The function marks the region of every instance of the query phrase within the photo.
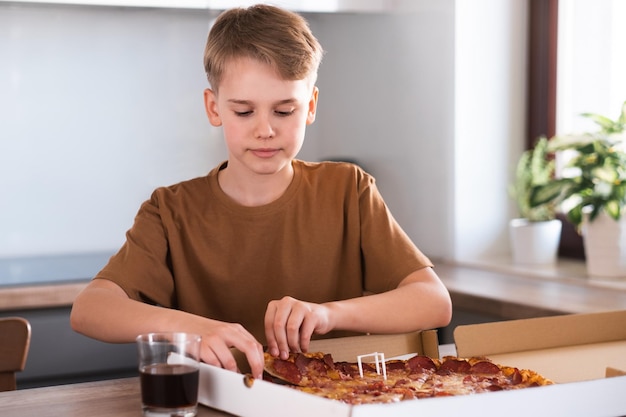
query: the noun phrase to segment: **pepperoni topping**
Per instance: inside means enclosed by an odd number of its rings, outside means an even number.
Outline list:
[[[303,354],[296,354],[294,362],[299,371],[303,375],[309,374],[320,375],[326,375],[329,369],[335,369],[333,364],[330,368],[325,358],[315,357],[308,357]]]
[[[411,371],[411,372],[416,373],[422,372],[430,370],[433,371],[437,369],[437,367],[431,358],[426,356],[418,355],[411,358],[407,361],[407,365]]]
[[[375,374],[375,363],[363,363],[364,376],[360,377],[357,363],[349,362],[333,362],[331,355],[319,353],[305,354],[292,353],[288,361],[272,357],[266,353],[266,372],[264,376],[269,381],[291,384],[296,389],[353,404],[393,402],[416,398],[425,398],[439,396],[462,395],[521,388],[542,385],[548,385],[553,383],[530,371],[518,369],[514,367],[500,366],[483,357],[473,357],[466,359],[449,356],[442,359],[435,359],[422,355],[417,355],[407,360],[391,360],[386,362],[387,379]]]
[[[298,368],[295,363],[277,358],[275,358],[272,365],[274,372],[281,378],[293,384],[297,385],[301,382],[302,376]]]
[[[307,356],[299,354],[295,354],[294,361],[294,363],[300,372],[304,372],[308,366],[312,359],[307,357]]]
[[[402,361],[393,361],[393,360],[385,363],[386,368],[389,373],[389,371],[400,370],[404,370],[405,368],[405,363]]]
[[[518,369],[515,369],[513,373],[509,376],[509,379],[512,385],[516,385],[522,383],[523,379],[522,375],[519,371]]]
[[[331,369],[335,369],[335,365],[332,356],[329,354],[325,354],[323,358],[323,361],[328,368]]]
[[[446,358],[442,364],[437,372],[438,374],[443,375],[454,373],[469,373],[471,369],[470,363],[465,360],[453,358]]]
[[[334,365],[337,370],[342,374],[347,375],[353,377],[359,374],[358,367],[354,364],[349,363],[345,362],[339,362]]]
[[[361,366],[364,372],[376,372],[376,368],[375,364],[367,362],[368,363],[362,363]]]
[[[491,362],[487,361],[481,361],[474,364],[471,368],[470,372],[474,374],[496,374],[500,373],[500,368],[495,364]]]

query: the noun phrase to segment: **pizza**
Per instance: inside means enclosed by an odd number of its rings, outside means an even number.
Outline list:
[[[287,361],[265,353],[265,366],[264,379],[271,382],[280,383],[301,391],[350,404],[385,403],[434,397],[463,395],[495,391],[519,389],[553,384],[553,382],[543,377],[534,371],[499,365],[484,357],[461,358],[450,356],[439,359],[435,359],[421,355],[416,355],[408,359],[397,359],[385,361],[385,374],[373,363],[361,363],[361,370],[356,362],[335,362],[330,354],[319,352],[310,353],[291,353]]]

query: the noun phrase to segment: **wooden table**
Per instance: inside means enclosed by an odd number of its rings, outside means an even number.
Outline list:
[[[58,416],[69,417],[141,417],[140,386],[138,377],[127,378],[102,381],[71,384],[4,392],[0,392],[0,417],[54,417]],[[197,417],[218,417],[233,416],[231,414],[204,406],[199,404]],[[439,345],[440,357],[456,354],[455,346],[451,344]]]
[[[0,416],[5,417],[41,417],[52,416],[75,417],[142,417],[141,407],[139,379],[136,377],[120,379],[47,387],[4,392],[0,393]],[[197,417],[222,417],[232,415],[199,404]]]

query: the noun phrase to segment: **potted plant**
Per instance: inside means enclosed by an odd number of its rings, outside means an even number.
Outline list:
[[[558,176],[543,184],[533,187],[531,195],[531,207],[540,207],[549,202],[561,204],[566,213],[568,220],[574,224],[583,237],[588,272],[589,276],[626,277],[626,101],[617,119],[613,120],[605,116],[592,113],[582,114],[600,127],[597,131],[576,135],[555,136],[548,141],[548,151],[563,155],[566,151],[574,155],[566,161]]]
[[[513,219],[509,222],[509,232],[513,261],[518,264],[550,264],[556,261],[562,226],[561,221],[556,218],[556,202],[549,200],[540,204],[531,205],[531,198],[532,192],[536,187],[548,184],[554,176],[554,161],[548,153],[548,141],[546,137],[541,137],[533,148],[525,151],[520,157],[516,167],[514,182],[510,185],[509,190],[511,197],[515,200],[520,217]]]

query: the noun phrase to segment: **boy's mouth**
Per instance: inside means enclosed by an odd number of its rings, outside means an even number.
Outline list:
[[[270,158],[277,154],[280,150],[276,148],[260,148],[258,149],[251,149],[251,152],[256,156],[260,158]]]

